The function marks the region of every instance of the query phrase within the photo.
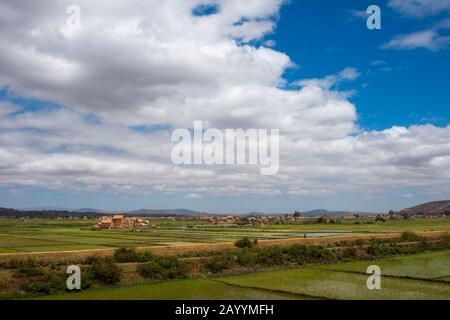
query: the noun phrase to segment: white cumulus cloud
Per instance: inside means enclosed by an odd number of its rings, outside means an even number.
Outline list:
[[[288,87],[282,74],[295,65],[287,54],[275,50],[266,39],[275,29],[282,1],[262,0],[240,1],[236,0],[218,1],[193,0],[163,1],[159,0],[107,2],[95,0],[77,2],[81,9],[81,31],[68,31],[66,25],[68,1],[17,1],[0,2],[0,87],[5,87],[12,102],[0,103],[0,187],[30,186],[86,192],[102,191],[146,195],[182,192],[194,199],[208,195],[233,196],[240,195],[304,197],[322,197],[362,189],[375,193],[388,187],[421,187],[442,192],[450,189],[450,128],[427,125],[389,128],[381,131],[367,131],[359,127],[357,108],[349,99],[349,94],[338,90],[340,82],[357,80],[361,72],[350,67],[321,79],[300,79]],[[274,176],[259,176],[259,166],[176,166],[172,164],[170,134],[173,128],[191,128],[194,120],[202,120],[206,127],[280,129],[280,172]],[[415,40],[397,39],[396,45],[433,47],[434,34],[421,34]],[[215,13],[200,16],[192,14],[192,9],[205,4],[218,5]],[[60,106],[30,108],[22,99],[51,101]]]

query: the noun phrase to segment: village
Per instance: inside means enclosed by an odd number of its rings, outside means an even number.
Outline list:
[[[299,223],[305,220],[305,218],[300,216],[286,215],[262,216],[245,216],[230,215],[226,216],[219,216],[209,217],[208,221],[212,224],[221,224],[244,225],[250,225],[261,226],[275,224],[292,224]]]
[[[154,217],[154,219],[164,219],[172,221],[181,220],[197,220],[208,221],[208,223],[216,225],[247,225],[260,226],[278,224],[298,224],[303,223],[309,219],[298,215],[289,215],[257,216],[248,216],[230,215],[224,216],[220,215],[212,216],[201,215],[197,216],[158,217]],[[130,229],[141,228],[152,228],[157,227],[153,224],[151,224],[149,220],[143,217],[127,217],[123,214],[117,214],[112,216],[102,216],[99,221],[99,222],[92,226],[92,230],[109,229],[119,229],[126,228]],[[328,224],[333,224],[337,222],[333,217],[321,217],[321,223]]]
[[[156,226],[152,224],[146,219],[141,217],[126,217],[122,215],[106,216],[101,217],[99,222],[92,227],[93,230],[105,229],[122,228],[128,228],[130,229],[142,227],[151,228]]]
[[[292,214],[264,215],[237,215],[233,214],[225,215],[210,215],[206,214],[194,215],[153,216],[152,215],[151,219],[174,221],[190,221],[195,220],[206,221],[212,225],[257,226],[276,225],[299,224],[340,224],[347,220],[352,220],[360,218],[367,219],[373,219],[374,222],[385,222],[389,220],[431,219],[435,219],[448,216],[448,211],[441,210],[432,214],[424,214],[420,209],[419,212],[404,210],[399,212],[390,211],[388,214],[379,214],[363,215],[351,213],[344,215],[331,215],[312,216],[302,215],[299,211]],[[126,216],[125,214],[117,214],[109,216],[102,216],[97,224],[92,226],[92,230],[109,229],[117,229],[126,228],[130,229],[143,228],[153,228],[157,227],[149,221],[149,217]]]

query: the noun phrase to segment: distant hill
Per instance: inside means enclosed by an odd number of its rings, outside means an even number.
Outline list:
[[[259,212],[254,211],[250,212],[244,215],[247,216],[261,216],[265,215],[264,213],[260,212]]]
[[[70,217],[70,216],[74,217],[93,216],[98,216],[102,214],[95,212],[82,212],[72,211],[61,209],[55,210],[51,209],[47,210],[42,208],[38,210],[20,210],[9,208],[0,208],[0,216],[5,217],[15,217],[19,218],[24,217]]]
[[[127,212],[127,214],[134,215],[139,215],[168,216],[172,216],[176,215],[183,216],[188,216],[203,215],[207,214],[207,213],[195,211],[187,209],[138,209],[140,210],[136,210]]]
[[[15,210],[22,211],[59,211],[71,211],[71,209],[62,207],[29,207],[25,208],[20,208]]]
[[[307,211],[305,212],[301,212],[301,215],[310,216],[325,216],[323,215],[330,216],[349,216],[357,214],[360,215],[370,215],[375,213],[363,212],[343,211],[331,211],[324,209],[316,209],[314,210]]]
[[[86,213],[108,213],[112,211],[98,210],[100,209],[88,208],[82,208],[74,210],[75,212]]]
[[[443,201],[438,201],[430,202],[422,204],[401,210],[398,214],[419,215],[450,215],[450,200],[445,200]]]
[[[104,211],[96,209],[86,208],[77,209],[73,210],[69,209],[48,207],[50,208],[33,208],[22,210],[7,208],[0,208],[0,216],[19,217],[64,217],[71,216],[75,217],[90,216],[99,216],[105,214],[112,214],[113,212]],[[185,216],[206,215],[206,213],[185,209],[171,209],[167,210],[161,209],[142,209],[123,213],[134,216],[153,216],[157,217],[172,216]]]
[[[18,212],[17,210],[9,208],[0,208],[0,216],[14,215],[17,211]]]
[[[301,212],[301,214],[306,215],[314,216],[319,215],[321,216],[326,215],[331,215],[331,211],[329,211],[325,209],[314,209],[316,210],[312,210],[305,212]]]

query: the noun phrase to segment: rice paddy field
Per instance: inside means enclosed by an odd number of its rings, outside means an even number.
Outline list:
[[[138,275],[136,263],[117,263],[124,274],[123,280],[111,286],[93,286],[80,292],[53,291],[43,295],[38,295],[38,299],[112,300],[116,299],[153,300],[163,299],[172,300],[216,300],[227,299],[256,300],[299,299],[303,300],[316,299],[377,299],[403,299],[450,300],[450,249],[443,249],[376,260],[368,260],[363,256],[357,261],[336,263],[317,261],[300,266],[287,264],[267,267],[259,266],[254,269],[232,269],[222,273],[193,271],[186,279],[156,281]],[[0,218],[0,260],[4,262],[19,256],[25,257],[30,256],[39,261],[50,263],[67,259],[85,258],[102,253],[111,255],[118,247],[143,248],[141,252],[149,251],[157,255],[173,255],[197,264],[202,260],[225,249],[236,249],[233,242],[245,236],[251,239],[259,239],[258,247],[285,246],[300,242],[314,246],[328,244],[347,247],[353,245],[348,242],[363,238],[398,239],[402,231],[427,232],[428,241],[433,244],[434,230],[441,234],[450,231],[450,219],[441,218],[437,219],[390,220],[383,222],[367,218],[342,219],[337,224],[315,224],[313,219],[300,224],[270,225],[260,226],[212,225],[207,220],[189,219],[152,219],[153,228],[131,229],[91,230],[91,226],[96,223],[95,219],[68,220],[46,219],[34,219],[24,220]],[[18,298],[32,298],[19,290],[25,280],[14,276],[14,270],[5,269],[0,271],[0,284],[4,285],[4,295],[18,291]],[[365,286],[368,276],[366,272],[368,265],[378,265],[382,272],[381,290],[370,290]]]
[[[45,299],[78,299],[82,300],[97,299],[167,299],[172,300],[209,299],[213,300],[228,299],[260,300],[281,299],[365,299],[390,300],[403,299],[450,300],[450,250],[436,252],[398,257],[389,259],[332,264],[280,270],[239,275],[226,276],[204,279],[193,279],[169,281],[151,284],[147,284],[94,289],[75,293],[68,293],[46,296]],[[374,264],[379,265],[382,271],[381,290],[369,290],[366,286],[366,281],[368,276],[365,272],[367,267]]]
[[[198,220],[181,220],[157,219],[150,221],[157,226],[151,229],[133,230],[109,230],[93,231],[89,229],[98,220],[73,220],[37,219],[24,220],[0,218],[0,253],[50,252],[80,250],[117,248],[122,246],[133,247],[149,247],[186,245],[190,244],[232,242],[245,236],[255,239],[264,240],[276,239],[333,237],[339,235],[353,235],[373,233],[400,232],[407,230],[416,232],[427,231],[450,231],[450,219],[426,219],[377,222],[366,218],[354,219],[343,219],[342,223],[330,225],[314,224],[274,225],[261,226],[211,225],[206,221]]]

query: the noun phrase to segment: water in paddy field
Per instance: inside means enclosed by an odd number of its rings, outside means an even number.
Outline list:
[[[289,236],[298,237],[304,237],[309,238],[326,237],[330,236],[347,235],[356,234],[352,232],[308,232],[306,233],[301,233],[289,234]]]

